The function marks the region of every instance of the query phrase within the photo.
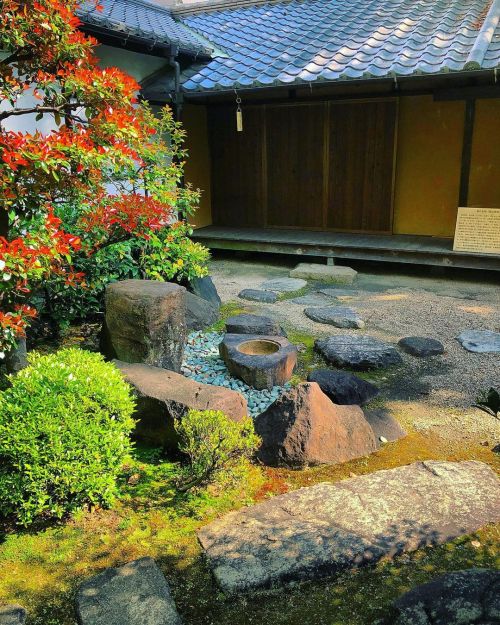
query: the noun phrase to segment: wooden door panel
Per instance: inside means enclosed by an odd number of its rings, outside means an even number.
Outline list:
[[[370,102],[350,103],[335,102],[330,104],[329,115],[329,168],[327,226],[332,229],[377,232],[392,232],[392,220],[393,184],[395,154],[394,153],[397,105],[395,101],[374,101]]]
[[[266,117],[267,166],[267,225],[287,227],[321,227],[323,210],[323,156],[325,103],[308,105],[288,106],[272,106],[267,108]]]
[[[264,108],[245,108],[243,120],[244,126],[243,132],[237,132],[235,111],[234,107],[209,107],[212,183],[212,216],[214,224],[224,226],[258,227],[264,225],[264,183],[263,178],[264,160],[264,135],[265,127]]]

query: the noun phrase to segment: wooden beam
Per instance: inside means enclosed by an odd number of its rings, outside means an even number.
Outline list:
[[[471,168],[472,146],[474,129],[475,113],[475,99],[471,98],[466,100],[465,105],[465,113],[461,165],[460,180],[459,197],[459,206],[468,206],[470,170]]]
[[[438,101],[442,101],[476,99],[500,98],[500,84],[496,85],[471,86],[459,88],[438,90],[434,92],[434,100]]]

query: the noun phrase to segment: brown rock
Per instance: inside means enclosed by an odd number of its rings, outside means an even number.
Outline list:
[[[186,319],[185,288],[172,283],[144,280],[127,280],[107,285],[105,298],[106,310],[103,346],[107,356],[127,362],[140,362],[175,371],[180,370],[186,338]]]
[[[364,416],[362,409],[357,406],[341,406],[334,404],[321,390],[316,382],[302,384],[284,394],[255,420],[255,430],[263,440],[259,453],[260,461],[272,466],[302,467],[306,465],[341,463],[373,452],[378,448],[374,433]]]
[[[114,360],[114,364],[119,368],[126,380],[134,389],[137,403],[135,417],[138,421],[135,432],[138,437],[148,442],[170,448],[175,448],[178,441],[174,426],[174,419],[183,417],[189,409],[208,410],[220,410],[235,421],[241,421],[248,413],[246,400],[242,395],[235,391],[221,387],[198,383],[172,371],[138,363],[132,364]]]

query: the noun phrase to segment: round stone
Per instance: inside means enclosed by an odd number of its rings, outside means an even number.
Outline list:
[[[444,347],[442,343],[435,339],[423,337],[412,336],[400,339],[398,344],[403,351],[417,357],[426,357],[444,354]]]
[[[468,330],[461,333],[457,338],[458,342],[467,350],[471,352],[482,353],[500,353],[500,333],[487,330]]]

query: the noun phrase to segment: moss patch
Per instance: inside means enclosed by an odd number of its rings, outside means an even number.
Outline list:
[[[252,313],[255,311],[255,307],[250,304],[245,304],[240,301],[230,301],[221,305],[219,313],[219,319],[216,323],[209,327],[206,331],[219,332],[223,332],[225,329],[225,323],[228,318],[232,316],[247,313]]]

